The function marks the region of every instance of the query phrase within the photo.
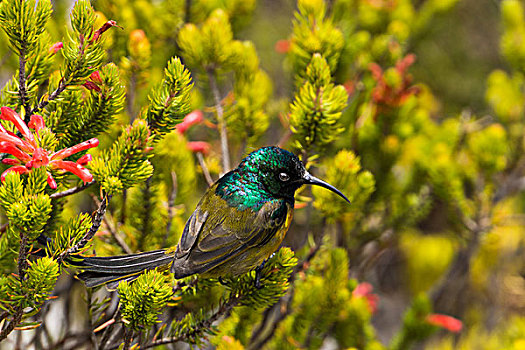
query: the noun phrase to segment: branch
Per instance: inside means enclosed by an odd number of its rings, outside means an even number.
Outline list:
[[[20,246],[17,264],[18,266],[18,278],[23,286],[24,285],[25,275],[27,267],[27,245],[28,239],[26,234],[23,230],[20,234]],[[20,305],[16,307],[15,312],[11,321],[6,328],[0,331],[0,342],[6,338],[14,329],[21,321],[23,314],[23,307]],[[2,314],[3,317],[6,314]]]
[[[166,243],[171,230],[173,217],[173,209],[178,190],[177,177],[176,173],[173,170],[171,173],[172,182],[173,186],[172,190],[169,195],[168,200],[168,220],[166,228],[166,233],[163,239],[163,245],[161,246],[165,246]]]
[[[133,252],[131,249],[117,231],[117,229],[111,224],[109,218],[108,220],[108,216],[105,215],[103,219],[104,223],[105,223],[108,230],[116,242],[123,251],[127,254],[133,254]],[[96,204],[97,206],[101,206],[101,202],[94,196],[93,195],[93,200]]]
[[[203,156],[201,152],[197,152],[196,155],[199,162],[199,164],[203,172],[203,174],[209,186],[212,186],[214,182],[205,163]]]
[[[152,197],[151,184],[152,177],[150,177],[146,180],[143,192],[143,208],[144,206],[142,221],[142,228],[141,233],[138,239],[137,246],[139,251],[143,251],[146,238],[151,232],[151,201]]]
[[[185,15],[184,16],[184,23],[189,23],[191,18],[191,0],[185,0],[185,4],[184,11]]]
[[[180,336],[164,338],[156,340],[142,347],[142,349],[146,349],[156,347],[156,346],[174,343],[181,341],[184,341],[191,336],[196,336],[194,335],[198,333],[210,328],[212,324],[216,321],[222,316],[229,313],[240,301],[242,299],[238,296],[232,296],[228,301],[220,306],[218,310],[207,319],[198,324],[196,328],[188,330]]]
[[[26,65],[26,60],[25,56],[26,52],[25,44],[23,44],[20,52],[19,61],[19,92],[21,105],[24,107],[26,114],[27,119],[31,114],[31,108],[30,108],[27,96],[26,75],[25,67]]]
[[[74,187],[64,191],[51,194],[49,198],[55,199],[65,197],[82,191],[96,182],[94,180],[92,181],[84,184],[80,186]]]
[[[57,260],[59,264],[70,255],[77,253],[90,241],[98,230],[102,222],[108,203],[112,196],[107,195],[102,200],[98,209],[95,213],[92,226],[80,241],[72,247],[60,254]]]
[[[132,340],[133,331],[131,330],[126,328],[124,334],[123,350],[128,350],[130,347]]]
[[[279,301],[271,307],[266,310],[263,316],[263,319],[259,325],[252,334],[247,349],[260,349],[272,338],[278,326],[291,312],[291,304],[293,300],[294,292],[294,286],[293,282],[297,274],[305,271],[310,267],[310,263],[320,249],[320,245],[316,245],[310,249],[309,253],[302,262],[298,264],[296,268],[291,275],[289,279],[290,287],[289,293],[279,299]],[[261,339],[258,339],[269,326],[270,328],[269,332]],[[278,313],[276,317],[271,317],[271,313]],[[270,322],[272,323],[270,325],[266,324]]]
[[[229,172],[230,168],[230,159],[228,145],[227,133],[226,124],[224,118],[224,114],[221,101],[219,90],[217,86],[215,75],[215,71],[213,68],[209,68],[206,70],[210,85],[215,101],[215,106],[217,114],[218,123],[221,143],[222,156],[223,166],[223,173]]]
[[[13,318],[6,328],[1,331],[0,334],[0,342],[2,341],[14,330],[15,326],[19,324],[22,318],[23,312],[23,308],[20,306],[16,308],[15,313],[13,316]]]
[[[65,83],[63,78],[59,81],[59,85],[56,90],[54,90],[48,98],[47,100],[43,100],[34,108],[30,111],[30,114],[33,114],[46,107],[49,103],[55,99],[67,88],[68,84]]]

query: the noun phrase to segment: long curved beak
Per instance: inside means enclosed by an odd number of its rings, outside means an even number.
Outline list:
[[[305,184],[308,184],[320,186],[325,188],[337,194],[344,199],[349,203],[351,203],[350,202],[346,196],[336,188],[335,187],[320,179],[315,177],[309,173],[307,171],[303,177]]]

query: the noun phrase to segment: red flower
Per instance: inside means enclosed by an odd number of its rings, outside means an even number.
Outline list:
[[[195,110],[190,113],[186,115],[183,121],[175,126],[175,128],[178,132],[182,134],[186,132],[187,129],[193,125],[202,123],[204,120],[202,112],[199,110]]]
[[[290,49],[290,41],[285,39],[281,39],[280,41],[279,39],[275,45],[275,51],[282,54],[287,53]]]
[[[90,76],[89,80],[84,83],[83,86],[90,90],[91,90],[99,92],[101,91],[100,85],[104,84],[100,75],[99,71],[94,71]]]
[[[2,160],[3,164],[13,165],[1,174],[0,179],[3,183],[8,172],[16,172],[20,174],[25,174],[34,168],[38,168],[44,166],[55,170],[62,170],[71,172],[81,178],[84,182],[88,182],[92,181],[93,177],[90,173],[83,165],[87,164],[91,159],[91,155],[85,155],[76,162],[62,160],[67,157],[84,150],[98,146],[99,140],[94,138],[71,147],[57,152],[51,153],[47,150],[40,147],[38,140],[28,128],[33,128],[38,136],[40,130],[46,126],[41,116],[37,115],[32,115],[27,126],[14,110],[8,107],[1,107],[0,119],[12,122],[24,138],[20,138],[0,125],[0,153],[8,153],[17,159],[7,158]],[[50,172],[48,171],[47,182],[51,188],[56,189],[57,185]]]
[[[92,42],[95,42],[99,40],[100,36],[110,28],[113,27],[117,27],[122,28],[117,25],[116,21],[112,20],[110,20],[105,23],[97,30],[95,32],[93,36]]]
[[[408,97],[418,92],[420,90],[415,86],[411,85],[412,80],[412,76],[407,73],[408,69],[415,61],[415,54],[410,54],[396,62],[395,73],[399,76],[400,82],[397,84],[393,85],[385,79],[385,75],[381,67],[375,63],[371,63],[369,66],[373,79],[376,80],[376,85],[372,91],[372,100],[380,107],[398,107],[403,104]]]
[[[429,324],[440,327],[455,333],[459,333],[462,329],[463,325],[461,321],[451,316],[440,314],[431,314],[426,317],[425,321]]]
[[[378,295],[372,293],[373,288],[371,284],[367,282],[363,282],[359,284],[358,284],[354,290],[353,289],[352,296],[355,297],[362,297],[366,298],[368,305],[368,306],[370,313],[374,313],[377,309],[377,304],[379,300],[379,299]]]
[[[49,53],[56,54],[59,50],[63,48],[63,43],[61,42],[55,42],[49,49]]]
[[[187,146],[189,150],[195,153],[199,153],[208,154],[210,150],[211,147],[209,143],[202,141],[192,141],[194,142],[189,142],[188,141]]]
[[[102,79],[98,70],[91,73],[90,78],[93,82],[97,84],[101,84],[103,83]]]

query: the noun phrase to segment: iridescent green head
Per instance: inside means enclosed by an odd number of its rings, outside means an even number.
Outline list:
[[[347,201],[349,200],[336,188],[308,173],[303,164],[295,154],[278,147],[271,146],[262,148],[251,153],[241,161],[238,167],[219,180],[218,193],[232,204],[241,204],[246,207],[256,207],[266,200],[276,198],[284,198],[293,203],[295,191],[303,185],[310,184],[324,187],[336,193]],[[254,202],[249,201],[251,196]]]

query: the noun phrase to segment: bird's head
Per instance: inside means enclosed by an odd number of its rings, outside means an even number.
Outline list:
[[[326,188],[342,197],[348,202],[349,201],[338,189],[322,180],[315,177],[308,172],[297,156],[290,152],[275,146],[261,148],[251,153],[241,162],[236,170],[240,173],[248,173],[255,174],[257,178],[266,191],[278,198],[288,198],[293,199],[296,190],[306,184],[317,185]]]

